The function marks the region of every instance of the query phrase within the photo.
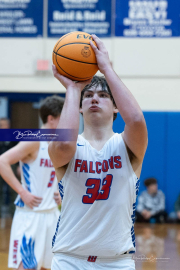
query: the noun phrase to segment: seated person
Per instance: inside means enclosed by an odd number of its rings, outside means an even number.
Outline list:
[[[147,190],[142,192],[140,196],[139,196],[136,214],[136,222],[141,222],[162,223],[166,221],[166,217],[167,215],[165,211],[165,197],[162,191],[158,189],[157,180],[154,178],[149,178],[144,181],[144,185],[146,186]]]

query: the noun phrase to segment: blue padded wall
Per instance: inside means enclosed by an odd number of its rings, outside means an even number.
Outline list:
[[[145,188],[143,182],[148,177],[153,177],[157,178],[159,188],[165,193],[166,199],[166,209],[168,213],[173,210],[175,201],[177,197],[180,192],[180,159],[179,155],[180,151],[180,113],[160,112],[144,112],[144,118],[145,116],[148,132],[148,147],[145,156],[141,176],[140,194]],[[114,122],[113,128],[115,132],[122,132],[124,129],[124,123],[119,114],[117,118]]]
[[[167,166],[166,175],[166,184],[165,188],[166,192],[167,210],[171,212],[174,206],[174,203],[177,197],[180,192],[180,113],[168,113],[167,116],[167,127],[166,131],[167,135],[166,156],[166,168]]]

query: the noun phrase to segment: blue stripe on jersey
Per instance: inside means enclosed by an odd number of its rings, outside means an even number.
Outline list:
[[[54,246],[56,238],[58,231],[61,217],[61,214],[60,214],[57,224],[55,233],[52,239],[52,248]]]
[[[24,207],[24,203],[20,197],[19,199],[15,204],[15,205],[20,207]]]
[[[58,184],[59,190],[60,195],[62,200],[63,200],[64,194],[64,188],[61,182],[61,180]]]
[[[136,202],[134,202],[132,208],[133,206],[133,214],[131,216],[132,222],[133,224],[131,228],[131,235],[134,248],[135,246],[135,235],[134,228],[135,218],[136,206]],[[135,185],[136,193],[136,199],[139,191],[140,181],[137,177],[136,187]]]
[[[36,258],[34,253],[34,249],[35,241],[33,241],[32,238],[30,238],[28,243],[26,240],[26,236],[24,235],[22,240],[22,244],[20,249],[22,260],[22,262],[24,269],[36,269],[37,267],[37,263]]]
[[[25,179],[26,185],[29,192],[31,192],[30,185],[30,177],[29,172],[30,168],[29,165],[24,163],[22,167],[24,179]]]

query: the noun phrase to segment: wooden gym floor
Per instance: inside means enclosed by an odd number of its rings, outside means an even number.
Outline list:
[[[136,265],[136,270],[180,270],[180,224],[142,224],[138,223],[135,225],[136,241],[136,253],[133,257],[135,261]],[[10,233],[11,223],[11,218],[4,221],[0,220],[0,270],[7,270],[8,250]]]

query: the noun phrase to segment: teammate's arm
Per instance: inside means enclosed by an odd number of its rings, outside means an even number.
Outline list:
[[[127,146],[132,154],[138,159],[139,163],[142,163],[147,146],[147,130],[145,120],[141,109],[138,104],[136,100],[129,90],[123,83],[112,68],[109,58],[108,53],[103,43],[96,35],[92,35],[92,36],[96,43],[97,47],[91,42],[90,42],[93,49],[96,55],[97,60],[99,69],[104,75],[110,88],[118,109],[125,123],[125,129],[123,134],[123,138]]]
[[[11,165],[16,163],[26,158],[32,154],[36,151],[37,151],[38,143],[32,142],[20,142],[19,144],[7,151],[3,154],[0,157],[0,174],[2,177],[9,185],[13,189],[19,194],[21,198],[24,202],[27,205],[31,208],[38,206],[41,202],[43,198],[32,195],[28,190],[25,190],[19,181],[16,177],[11,168]]]
[[[86,85],[86,84],[90,83],[90,80],[83,82],[79,82],[77,83],[59,74],[54,64],[52,68],[53,72],[55,78],[59,80],[62,85],[66,88],[66,96],[59,122],[57,129],[70,129],[73,134],[73,141],[54,141],[50,142],[48,149],[49,155],[52,161],[54,168],[56,169],[68,164],[74,155],[76,150],[76,143],[78,134],[79,126],[79,108],[81,92]]]

